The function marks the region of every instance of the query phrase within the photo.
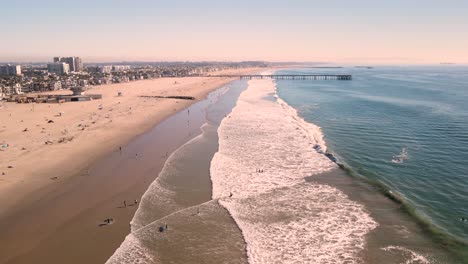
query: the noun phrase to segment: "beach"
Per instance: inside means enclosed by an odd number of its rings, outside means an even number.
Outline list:
[[[207,113],[209,122],[203,128],[203,134],[187,143],[169,158],[159,176],[148,188],[131,223],[132,231],[107,263],[165,263],[173,261],[177,263],[269,263],[329,263],[334,261],[350,263],[362,263],[360,252],[365,247],[367,234],[378,226],[363,206],[349,199],[347,195],[333,187],[306,181],[307,177],[313,177],[337,167],[318,149],[326,150],[319,128],[300,119],[292,108],[275,96],[275,86],[273,80],[252,80],[247,83],[247,87],[240,95],[233,109],[216,122],[210,121],[210,108]]]
[[[131,223],[132,231],[112,256],[106,263],[228,263],[329,263],[461,263],[447,251],[447,246],[442,247],[429,236],[426,230],[405,211],[402,205],[382,194],[377,187],[360,179],[346,169],[346,165],[334,163],[326,144],[321,128],[304,120],[297,111],[280,98],[276,89],[277,83],[270,80],[251,80],[240,95],[231,112],[227,112],[222,120],[212,121],[209,115],[215,112],[222,116],[225,112],[208,108],[208,122],[203,128],[203,133],[185,144],[174,152],[166,162],[159,176],[148,188]]]
[[[462,249],[463,243],[434,236],[423,223],[412,215],[410,206],[389,190],[357,174],[348,164],[339,162],[344,158],[334,151],[337,146],[329,142],[319,126],[304,117],[304,108],[314,113],[322,111],[309,99],[304,106],[291,99],[328,88],[336,83],[317,83],[321,88],[295,91],[293,85],[313,85],[308,83],[266,80],[226,80],[196,99],[203,99],[175,110],[162,120],[125,143],[113,146],[107,153],[77,170],[70,176],[48,176],[49,185],[30,192],[5,214],[0,225],[0,256],[12,256],[1,263],[269,263],[280,261],[284,263],[460,263],[452,253]],[[187,79],[172,80],[168,85],[177,85]],[[177,107],[186,101],[174,100],[171,107]],[[140,114],[152,108],[146,105]],[[152,99],[161,102],[167,99]],[[360,143],[356,139],[352,146]]]
[[[155,181],[151,183],[142,198],[138,209],[131,223],[131,232],[106,264],[130,263],[247,263],[246,246],[240,230],[226,209],[221,206],[218,199],[212,199],[212,185],[210,167],[213,157],[218,150],[218,129],[222,119],[227,117],[236,103],[240,93],[246,89],[247,81],[236,81],[208,95],[209,105],[203,106],[204,122],[200,134],[190,140],[171,154]],[[195,113],[200,112],[197,104],[190,107],[190,118]]]
[[[18,104],[6,103],[0,111],[0,142],[9,146],[1,152],[0,167],[4,175],[0,175],[0,198],[3,207],[0,213],[0,244],[5,245],[0,250],[0,263],[29,263],[32,259],[46,261],[50,263],[103,263],[119,245],[130,230],[129,224],[137,207],[130,205],[140,198],[151,182],[156,178],[168,154],[186,141],[185,131],[172,131],[168,138],[180,138],[159,143],[153,154],[158,157],[151,170],[138,172],[138,166],[134,166],[131,171],[109,174],[92,165],[98,161],[109,166],[101,166],[103,170],[112,166],[113,161],[144,160],[126,147],[132,139],[150,129],[160,122],[206,96],[210,92],[232,81],[232,78],[191,77],[187,78],[166,78],[94,87],[91,93],[103,95],[103,99],[86,102],[73,102],[61,104]],[[197,100],[143,98],[139,96],[161,96],[177,95],[192,96]],[[111,216],[117,219],[112,225],[112,231],[95,228],[107,217]],[[259,69],[244,69],[224,73],[256,73]],[[119,210],[124,199],[130,204],[125,210]],[[92,177],[101,174],[106,177]],[[133,179],[127,175],[137,175]]]

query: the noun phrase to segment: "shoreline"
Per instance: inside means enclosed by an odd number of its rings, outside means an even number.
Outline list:
[[[43,203],[52,197],[60,198],[60,203],[62,207],[56,210],[63,213],[73,215],[72,219],[62,219],[63,223],[67,223],[75,221],[74,225],[78,227],[84,223],[87,217],[82,215],[86,215],[85,211],[89,213],[96,214],[98,208],[105,207],[104,203],[115,198],[116,194],[125,194],[130,189],[135,189],[133,193],[140,193],[136,198],[134,194],[130,200],[137,199],[142,195],[148,186],[157,175],[151,175],[148,179],[144,179],[131,187],[125,186],[118,190],[107,190],[112,188],[105,187],[106,182],[100,182],[106,189],[103,193],[107,194],[107,198],[100,197],[91,205],[84,205],[80,204],[80,200],[86,200],[92,197],[86,197],[86,190],[80,191],[74,190],[74,186],[80,186],[76,184],[86,185],[86,174],[94,175],[94,171],[89,172],[88,160],[97,160],[106,159],[106,155],[112,156],[118,154],[115,150],[118,145],[107,144],[107,152],[101,149],[101,153],[86,153],[90,151],[82,150],[88,155],[84,157],[85,162],[81,162],[82,167],[78,166],[60,171],[48,171],[41,184],[40,180],[35,180],[30,184],[29,188],[16,188],[15,193],[16,197],[12,197],[12,193],[5,192],[5,188],[1,188],[0,197],[7,203],[14,204],[14,208],[9,210],[2,211],[1,218],[2,227],[0,232],[10,234],[7,237],[3,236],[8,241],[9,247],[4,249],[4,252],[8,252],[9,256],[22,254],[34,248],[36,246],[26,237],[15,238],[16,241],[21,242],[25,240],[29,242],[21,246],[25,252],[17,251],[20,249],[15,247],[15,242],[7,239],[14,237],[19,230],[27,235],[29,230],[34,235],[33,227],[40,227],[40,222],[29,225],[27,219],[36,216],[28,210],[44,210],[38,213],[45,218],[49,217],[45,215],[48,210],[52,210],[52,205]],[[145,122],[139,129],[144,131],[133,136],[125,135],[129,138],[126,142],[130,142],[136,138],[144,136],[148,128],[156,127],[170,116],[174,115],[174,112],[179,113],[188,106],[200,101],[210,92],[219,88],[233,81],[233,79],[216,79],[209,83],[210,78],[196,78],[199,85],[204,86],[211,86],[191,94],[190,91],[185,91],[190,95],[194,94],[197,99],[196,101],[184,102],[173,101],[168,103],[160,100],[157,100],[169,110],[154,121],[157,125],[151,122]],[[128,224],[133,216],[134,211],[127,210],[116,223],[111,226],[115,229],[121,229],[120,234],[111,238],[119,244],[112,249],[115,250],[128,232]],[[184,79],[173,78],[165,80],[166,84],[171,84],[175,81],[184,81]],[[66,201],[70,196],[74,196],[70,205],[72,208],[67,208]],[[59,180],[55,181],[49,180],[54,175],[60,175]],[[49,236],[46,234],[42,234],[41,239],[37,238],[33,239],[40,241]],[[245,71],[255,72],[259,69],[242,69]],[[122,87],[120,85],[114,85],[112,91]],[[175,106],[179,111],[170,111]],[[68,177],[62,177],[67,174],[76,176]],[[46,222],[42,222],[46,228],[49,224]],[[76,212],[73,207],[81,209]],[[27,193],[25,198],[19,197]],[[193,82],[189,82],[188,86],[193,85]],[[25,230],[23,230],[23,224],[26,224]],[[52,232],[60,232],[57,229]],[[64,217],[59,214],[58,218]],[[113,248],[110,246],[103,246],[109,248]],[[72,237],[67,239],[76,239]],[[2,252],[0,255],[5,256]]]
[[[202,128],[202,133],[183,145],[171,154],[157,178],[149,187],[143,196],[139,207],[131,223],[132,231],[112,256],[106,263],[126,263],[131,262],[154,263],[246,263],[247,258],[245,248],[245,244],[238,227],[225,209],[217,201],[212,199],[212,184],[210,176],[210,164],[213,156],[218,149],[218,135],[217,130],[221,120],[228,115],[236,103],[239,95],[245,88],[245,82],[239,81],[229,85],[228,89],[221,88],[205,111],[206,122]],[[168,225],[167,231],[161,231],[160,226]]]

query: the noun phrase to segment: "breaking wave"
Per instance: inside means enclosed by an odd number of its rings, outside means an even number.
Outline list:
[[[218,130],[219,140],[219,149],[211,163],[211,176],[213,184],[213,199],[219,199],[221,204],[228,210],[241,230],[247,245],[247,251],[250,263],[302,263],[306,262],[321,263],[360,263],[359,252],[365,245],[365,235],[377,227],[377,223],[371,218],[362,205],[350,200],[344,193],[337,189],[329,186],[306,181],[305,178],[327,171],[338,166],[326,155],[326,145],[319,127],[304,121],[295,110],[277,96],[275,84],[272,80],[251,80],[247,90],[243,92],[231,114],[223,120]]]

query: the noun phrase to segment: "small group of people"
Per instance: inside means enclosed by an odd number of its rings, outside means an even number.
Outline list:
[[[258,173],[262,173],[265,171],[262,169],[256,169],[256,172]]]
[[[112,218],[108,218],[104,220],[104,223],[109,224],[113,223],[114,221],[114,219]]]
[[[133,203],[134,204],[128,205],[131,206],[138,204],[138,200],[135,199]],[[123,202],[124,207],[127,207],[127,203],[125,199]]]
[[[165,223],[159,227],[159,232],[163,232],[168,230],[168,226],[167,223]]]

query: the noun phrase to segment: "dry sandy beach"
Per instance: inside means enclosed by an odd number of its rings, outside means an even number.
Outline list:
[[[0,263],[103,263],[129,232],[129,223],[137,206],[130,207],[126,210],[115,210],[115,206],[109,209],[109,203],[115,204],[121,201],[120,197],[133,201],[141,196],[157,172],[152,173],[149,178],[133,180],[116,175],[103,180],[85,176],[90,174],[89,167],[94,161],[108,155],[118,155],[119,147],[124,146],[133,138],[145,132],[166,118],[193,103],[187,100],[143,98],[138,96],[147,95],[178,95],[193,96],[198,100],[202,99],[211,91],[233,80],[228,78],[192,77],[194,78],[168,78],[94,87],[89,93],[103,94],[103,99],[86,102],[73,102],[61,104],[24,104],[6,103],[0,110],[0,144],[8,144],[0,153],[0,200],[2,204],[0,217]],[[118,218],[110,232],[95,228],[97,219],[106,214]],[[249,73],[259,71],[259,69],[243,69],[224,73]],[[157,170],[163,165],[162,161],[153,167]],[[123,96],[117,96],[118,92],[122,92]]]

